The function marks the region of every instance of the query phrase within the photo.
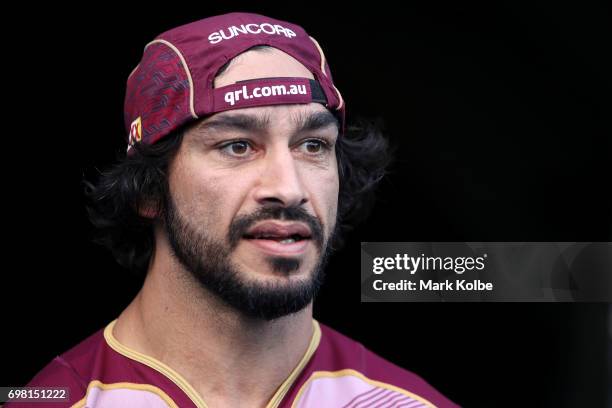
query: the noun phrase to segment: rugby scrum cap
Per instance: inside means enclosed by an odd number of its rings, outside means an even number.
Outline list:
[[[180,127],[198,119],[218,112],[249,107],[283,104],[321,103],[336,115],[340,123],[340,133],[344,131],[345,106],[341,95],[334,85],[329,67],[324,54],[316,40],[308,35],[304,29],[297,25],[260,15],[247,13],[231,13],[207,18],[172,29],[161,34],[145,46],[141,61],[128,77],[124,109],[124,117],[128,140],[128,154],[133,151],[132,146],[136,143],[153,144]],[[221,67],[235,57],[250,48],[259,45],[267,45],[278,49],[292,56],[312,72],[314,79],[294,77],[250,79],[214,89],[214,79]]]

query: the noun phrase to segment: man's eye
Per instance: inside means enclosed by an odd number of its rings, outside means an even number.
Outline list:
[[[244,141],[235,141],[224,145],[221,147],[221,151],[226,154],[234,156],[244,156],[249,151],[250,147],[248,142]]]
[[[306,141],[302,144],[306,150],[307,153],[314,154],[322,153],[324,150],[328,150],[329,148],[328,144],[325,142],[321,140],[315,139],[311,139]]]

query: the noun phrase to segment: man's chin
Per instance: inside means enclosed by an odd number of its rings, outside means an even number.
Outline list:
[[[272,320],[301,311],[312,302],[321,284],[318,276],[309,276],[302,277],[294,276],[288,279],[276,278],[241,278],[240,290],[231,292],[223,291],[216,293],[239,312],[248,317],[268,320]],[[245,274],[245,271],[237,271],[238,275]]]

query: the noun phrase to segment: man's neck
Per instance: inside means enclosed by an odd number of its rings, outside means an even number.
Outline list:
[[[227,306],[214,296],[204,292],[176,265],[170,263],[160,266],[158,262],[149,272],[142,289],[133,301],[120,316],[114,328],[114,334],[118,341],[126,346],[163,362],[184,377],[202,397],[210,408],[234,406],[264,407],[276,391],[302,359],[309,345],[313,334],[312,313],[312,303],[300,312],[271,321],[249,319]]]

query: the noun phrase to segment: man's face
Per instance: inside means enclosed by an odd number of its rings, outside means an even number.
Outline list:
[[[237,109],[216,114],[197,123],[185,133],[182,144],[169,169],[169,193],[165,222],[167,235],[178,260],[207,289],[247,316],[272,319],[301,310],[311,302],[322,280],[330,239],[335,232],[339,185],[335,146],[338,130],[337,121],[321,104],[282,105]],[[218,87],[251,78],[288,76],[313,78],[312,74],[293,58],[275,49],[248,52],[238,57],[214,83]]]

